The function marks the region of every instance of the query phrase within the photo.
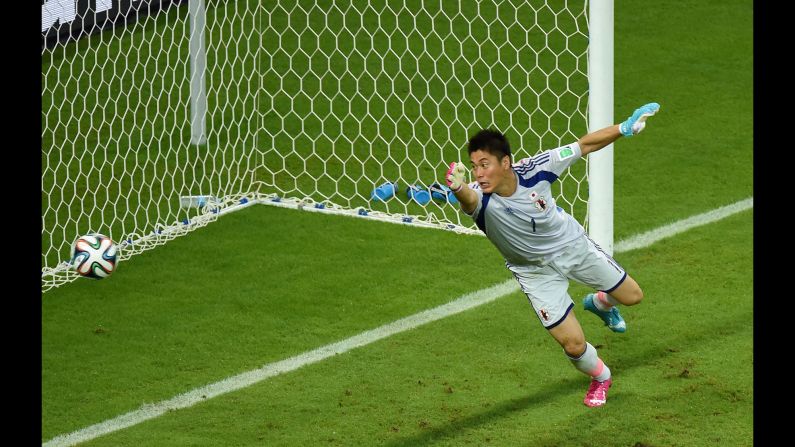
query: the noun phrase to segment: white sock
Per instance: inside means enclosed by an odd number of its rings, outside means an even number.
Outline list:
[[[575,367],[580,371],[590,376],[594,379],[601,382],[607,380],[611,377],[611,372],[607,365],[598,357],[597,351],[590,343],[586,342],[586,349],[584,353],[578,357],[574,358],[567,355],[567,356]]]
[[[602,291],[598,291],[594,296],[593,303],[599,310],[604,311],[608,311],[614,306],[619,303],[610,295]]]

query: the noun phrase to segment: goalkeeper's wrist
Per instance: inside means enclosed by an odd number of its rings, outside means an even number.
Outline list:
[[[454,188],[451,186],[450,188],[453,193],[458,193],[463,190],[464,186],[464,183],[461,183],[458,188]]]
[[[633,135],[632,128],[632,124],[631,124],[629,119],[618,125],[618,129],[622,136],[629,137]]]

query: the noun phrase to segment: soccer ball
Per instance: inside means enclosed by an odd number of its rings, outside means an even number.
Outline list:
[[[80,275],[86,277],[100,279],[107,277],[115,271],[117,263],[117,248],[113,241],[108,237],[101,234],[91,234],[82,236],[76,240],[72,246],[70,266]]]

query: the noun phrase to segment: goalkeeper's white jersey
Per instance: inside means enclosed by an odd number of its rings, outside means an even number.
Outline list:
[[[505,197],[490,193],[484,194],[476,181],[468,185],[479,195],[478,204],[471,215],[477,225],[497,248],[510,265],[525,265],[543,263],[558,251],[585,232],[581,224],[572,216],[556,205],[555,199],[552,195],[551,184],[572,164],[581,158],[581,149],[577,143],[567,145],[546,151],[533,157],[522,159],[511,166],[518,180],[517,189],[511,197]]]

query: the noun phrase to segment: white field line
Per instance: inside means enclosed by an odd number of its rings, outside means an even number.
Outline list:
[[[154,404],[144,404],[141,408],[94,425],[66,434],[59,435],[42,444],[46,447],[70,446],[130,427],[160,416],[168,411],[187,408],[217,396],[245,388],[279,374],[286,373],[385,338],[482,305],[520,289],[514,278],[484,289],[464,295],[448,303],[395,321],[337,342],[276,362],[267,364],[258,369],[239,374]],[[752,207],[754,199],[750,198],[740,202],[670,224],[617,243],[616,252],[645,247],[655,242],[694,227],[707,224]]]
[[[693,216],[629,238],[619,242],[615,246],[615,252],[621,252],[646,247],[660,240],[688,230],[692,228],[714,222],[739,212],[744,211],[753,207],[753,196],[735,203],[707,212]]]

